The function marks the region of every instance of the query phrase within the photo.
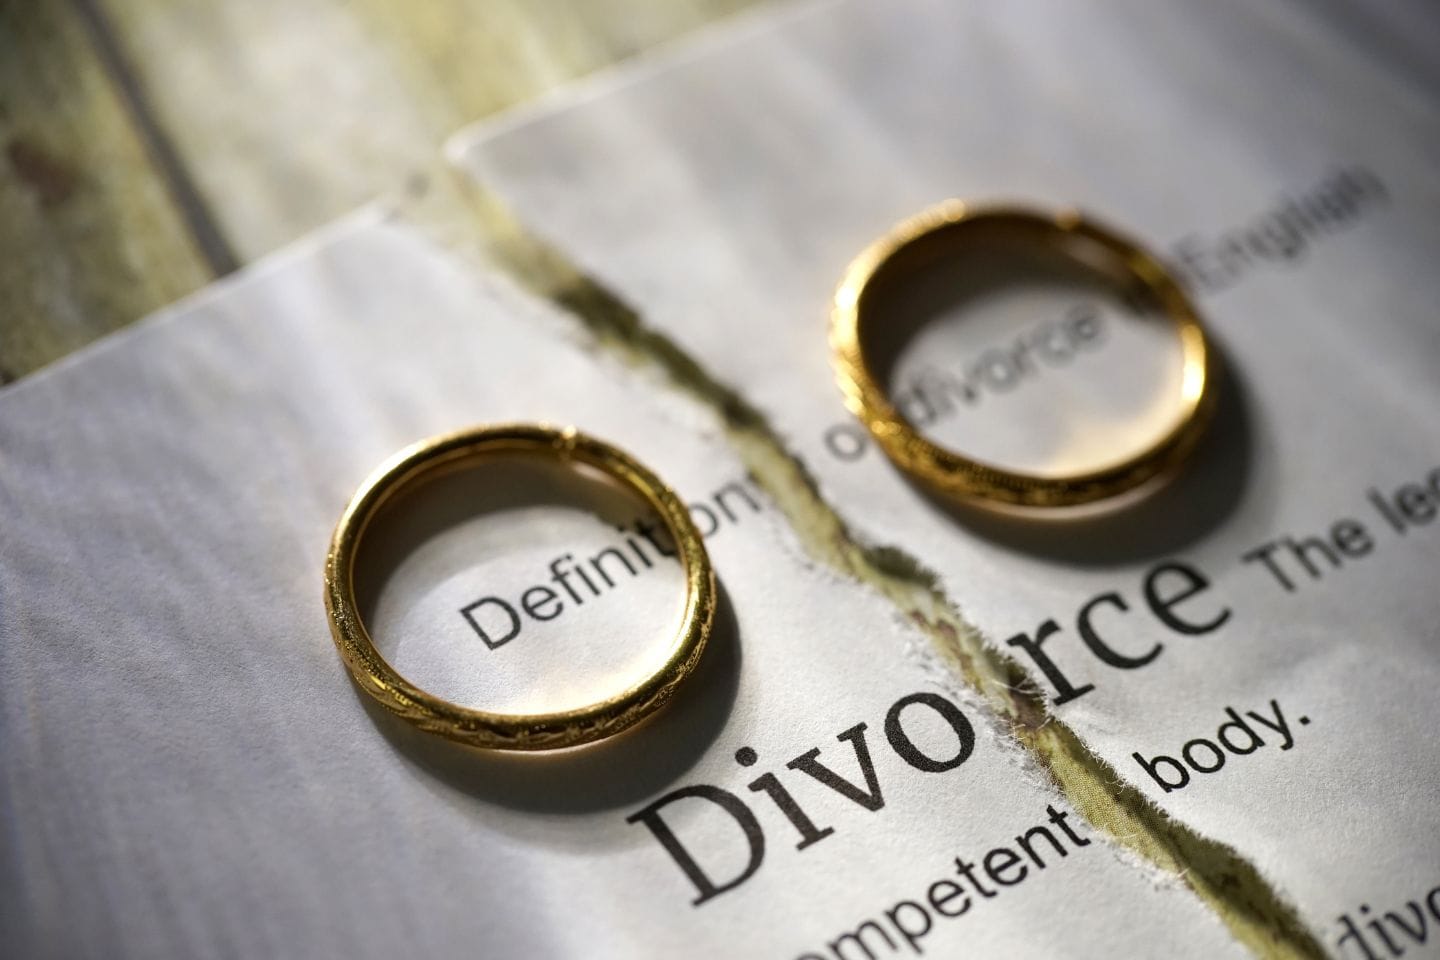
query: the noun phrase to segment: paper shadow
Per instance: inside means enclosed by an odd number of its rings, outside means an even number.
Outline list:
[[[1013,550],[1076,567],[1106,567],[1158,559],[1183,551],[1215,530],[1238,508],[1253,469],[1255,434],[1250,394],[1242,374],[1212,339],[1216,365],[1217,409],[1203,439],[1187,461],[1175,472],[1112,504],[1077,510],[1002,512],[952,501],[917,482],[906,478],[917,491],[956,523],[972,533]]]
[[[631,806],[653,795],[683,776],[716,739],[730,717],[738,688],[742,652],[736,619],[724,586],[720,583],[715,620],[702,658],[694,673],[681,685],[671,702],[647,720],[617,736],[590,745],[559,751],[532,754],[474,749],[422,732],[386,710],[356,687],[355,692],[379,731],[402,756],[428,775],[473,798],[528,812],[558,814],[585,814]]]

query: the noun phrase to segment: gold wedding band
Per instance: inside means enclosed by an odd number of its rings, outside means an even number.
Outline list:
[[[1135,244],[1069,210],[1050,215],[1018,207],[974,208],[959,201],[945,202],[897,225],[853,260],[836,292],[829,333],[834,365],[848,408],[861,420],[891,460],[908,473],[947,494],[967,500],[1033,507],[1056,507],[1083,504],[1120,494],[1175,468],[1194,450],[1214,410],[1214,362],[1202,323],[1185,293],[1160,262]],[[1116,286],[1148,295],[1175,327],[1182,347],[1180,411],[1176,422],[1146,450],[1097,469],[1061,476],[1016,472],[970,458],[928,441],[891,401],[864,357],[865,324],[875,322],[877,289],[915,270],[980,247],[987,237],[1053,249]]]
[[[333,536],[325,565],[325,603],[337,649],[357,684],[384,707],[424,730],[471,746],[507,750],[546,750],[575,746],[609,737],[635,724],[664,705],[699,662],[711,627],[716,603],[715,577],[701,538],[684,504],[659,478],[623,451],[572,429],[544,425],[514,424],[480,427],[424,440],[402,450],[380,466],[360,487],[342,515]],[[553,457],[563,465],[583,464],[598,469],[640,496],[659,516],[672,539],[685,576],[686,594],[679,629],[660,669],[623,691],[600,702],[575,709],[539,714],[501,714],[462,707],[425,692],[406,680],[379,654],[359,614],[354,585],[354,569],[367,527],[387,502],[424,477],[479,461],[517,455]]]

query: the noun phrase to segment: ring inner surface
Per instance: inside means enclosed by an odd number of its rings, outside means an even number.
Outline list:
[[[872,377],[921,437],[969,459],[1004,470],[1040,477],[1064,477],[1108,467],[1145,451],[1182,421],[1183,348],[1175,324],[1117,254],[1094,241],[1066,233],[1047,221],[1003,217],[969,220],[933,231],[899,249],[877,269],[860,298],[860,342]]]
[[[686,600],[686,579],[668,530],[639,493],[590,465],[539,454],[506,452],[500,455],[480,454],[413,476],[381,505],[365,529],[356,554],[354,580],[358,611],[378,652],[399,674],[428,693],[467,708],[505,715],[546,714],[582,708],[608,699],[661,669],[674,647]]]

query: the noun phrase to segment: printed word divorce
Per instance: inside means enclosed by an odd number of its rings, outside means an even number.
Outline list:
[[[1095,304],[1075,304],[1057,320],[1046,320],[1024,331],[1008,343],[987,348],[973,361],[954,371],[933,366],[921,368],[894,392],[892,399],[898,410],[918,429],[923,429],[957,413],[963,407],[976,406],[986,394],[1005,395],[1049,369],[1064,368],[1082,354],[1096,351],[1104,342],[1104,316]],[[829,428],[823,436],[829,452],[838,459],[852,460],[862,456],[869,442],[868,433],[857,423],[842,423]]]
[[[1353,916],[1348,912],[1336,919],[1341,931],[1335,942],[1336,950],[1341,957],[1359,960],[1376,960],[1405,957],[1408,947],[1421,947],[1424,955],[1434,955],[1423,948],[1429,943],[1432,947],[1440,940],[1440,885],[1436,885],[1423,894],[1391,910],[1380,908],[1375,910],[1367,903],[1361,903]]]
[[[1165,561],[1152,566],[1140,579],[1145,608],[1157,623],[1178,637],[1205,635],[1223,626],[1231,617],[1231,609],[1203,596],[1211,588],[1211,581],[1195,567],[1178,561]],[[1160,640],[1136,640],[1137,629],[1130,625],[1125,645],[1115,637],[1128,624],[1132,605],[1118,590],[1099,593],[1081,604],[1074,617],[1075,631],[1081,647],[1097,660],[1111,668],[1126,671],[1140,669],[1154,662],[1166,648]],[[1018,633],[1006,639],[1005,644],[1024,653],[1056,691],[1052,701],[1058,707],[1095,690],[1095,682],[1077,684],[1072,677],[1073,667],[1055,646],[1047,647],[1058,639],[1063,647],[1075,647],[1054,618],[1043,621],[1030,633]]]
[[[627,818],[628,823],[645,825],[694,887],[697,906],[744,883],[759,870],[766,856],[767,838],[760,816],[737,792],[710,784],[694,784],[673,790]],[[813,799],[816,784],[866,811],[876,814],[886,806],[879,771],[885,767],[873,761],[866,723],[860,722],[836,735],[844,763],[821,759],[822,749],[816,746],[793,757],[784,767],[805,777],[790,777],[790,786],[773,770],[752,779],[745,789],[771,801],[757,806],[773,824],[777,812],[786,832],[793,831],[801,852],[835,834],[835,827],[816,822],[822,810],[801,806],[808,789]],[[975,729],[956,703],[934,692],[917,692],[898,698],[887,711],[883,723],[884,739],[903,764],[926,775],[955,771],[971,757],[975,744]],[[710,861],[708,868],[676,832],[680,823],[693,832],[692,843],[699,841]],[[759,758],[755,750],[745,745],[735,752],[736,763],[743,767],[755,766]],[[719,845],[718,836],[724,831],[743,844],[743,851]],[[731,875],[715,877],[716,863],[723,863]]]

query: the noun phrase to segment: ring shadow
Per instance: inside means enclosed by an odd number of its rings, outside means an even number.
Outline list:
[[[1255,436],[1249,392],[1241,373],[1211,338],[1217,405],[1206,433],[1184,464],[1134,490],[1098,504],[1067,508],[1023,508],[961,502],[897,468],[904,481],[959,527],[1010,550],[1079,567],[1106,567],[1162,557],[1187,548],[1221,525],[1237,509],[1252,472]],[[883,323],[872,324],[864,335],[864,348],[876,380],[894,397],[903,353],[928,324],[961,307],[983,307],[991,295],[1020,286],[1081,302],[1107,303],[1135,322],[1169,324],[1153,295],[1137,279],[1052,249],[1042,249],[1002,232],[995,236],[978,238],[966,253],[967,270],[959,271],[944,257],[923,258],[905,272],[876,288],[887,307]]]
[[[1188,459],[1175,470],[1112,502],[1086,508],[1003,510],[955,501],[901,472],[907,483],[929,502],[965,530],[1011,550],[1078,567],[1107,567],[1163,558],[1193,546],[1219,527],[1237,510],[1253,471],[1255,431],[1249,390],[1240,371],[1212,339],[1215,364],[1214,388],[1218,392],[1215,412],[1205,434]]]
[[[422,731],[388,711],[357,687],[354,691],[376,727],[397,752],[425,774],[474,799],[528,812],[573,815],[599,812],[630,806],[654,794],[686,773],[718,738],[732,712],[740,681],[741,647],[737,622],[724,584],[718,584],[716,612],[706,648],[694,673],[680,686],[672,700],[654,715],[622,733],[590,745],[542,753],[488,751],[463,745]]]

